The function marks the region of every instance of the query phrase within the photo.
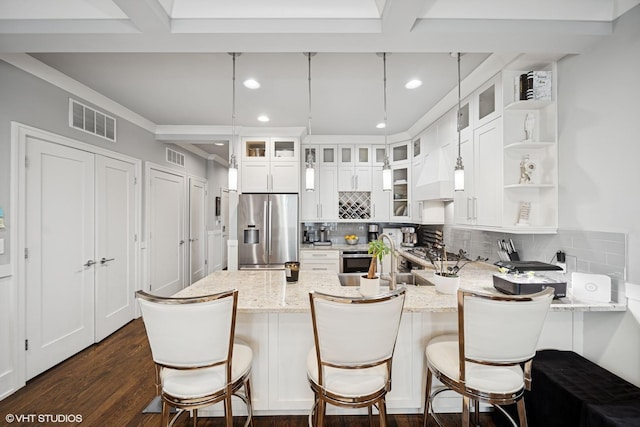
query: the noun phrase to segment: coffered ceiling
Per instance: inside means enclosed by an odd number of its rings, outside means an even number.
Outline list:
[[[308,123],[308,61],[302,52],[317,52],[311,63],[313,135],[380,135],[384,132],[374,126],[383,119],[383,64],[378,52],[387,52],[388,134],[406,132],[456,86],[456,59],[449,53],[462,51],[462,76],[472,74],[492,54],[514,57],[520,53],[557,58],[570,54],[578,54],[612,33],[616,18],[638,4],[638,0],[221,0],[0,0],[0,58],[11,62],[24,53],[90,87],[150,122],[164,139],[184,139],[210,144],[215,140],[227,140],[231,121],[232,61],[228,52],[242,52],[236,61],[237,125],[247,129],[294,127],[304,129]],[[260,89],[246,89],[241,83],[250,76],[261,83]],[[424,82],[418,89],[405,89],[405,82],[416,77]],[[271,119],[265,124],[256,120],[263,113]]]

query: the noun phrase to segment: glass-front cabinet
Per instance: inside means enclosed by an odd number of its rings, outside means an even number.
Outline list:
[[[390,145],[391,149],[390,161],[393,163],[408,161],[410,156],[411,148],[411,141],[406,141],[402,142],[396,143]]]
[[[271,138],[247,137],[242,139],[242,160],[246,162],[250,162],[270,160],[298,162],[298,142],[297,138]]]
[[[368,166],[372,164],[371,151],[371,145],[339,145],[339,166],[360,165],[366,165]]]
[[[299,192],[299,142],[298,138],[254,137],[243,137],[241,145],[240,186],[242,192],[266,193],[271,192],[294,193]]]
[[[410,173],[409,165],[406,161],[404,165],[396,165],[392,167],[392,180],[393,184],[392,193],[392,211],[391,213],[392,219],[402,221],[407,220],[411,215],[409,202],[410,198],[410,185],[409,181]]]

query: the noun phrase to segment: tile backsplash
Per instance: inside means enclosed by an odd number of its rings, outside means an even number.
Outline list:
[[[556,252],[560,250],[564,251],[566,255],[567,274],[569,279],[572,272],[603,274],[611,277],[612,291],[612,300],[618,301],[618,295],[624,296],[624,287],[626,272],[627,249],[626,234],[622,233],[578,230],[562,229],[556,234],[551,235],[543,234],[510,234],[494,232],[454,228],[450,226],[444,226],[444,240],[446,245],[453,249],[463,248],[473,259],[477,256],[489,258],[490,262],[498,261],[497,248],[497,240],[512,239],[519,254],[521,260],[532,260],[555,263]]]

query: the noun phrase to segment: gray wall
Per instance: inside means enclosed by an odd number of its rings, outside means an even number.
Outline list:
[[[600,231],[619,231],[627,234],[627,281],[640,285],[640,198],[637,187],[640,182],[640,137],[638,131],[640,120],[640,88],[637,77],[640,69],[640,5],[636,7],[615,22],[613,35],[583,54],[567,58],[558,64],[560,188],[559,224],[561,228]],[[590,332],[585,336],[584,355],[640,386],[640,301],[629,300],[629,312],[609,315],[596,313],[585,317],[585,329]]]
[[[558,66],[559,108],[560,203],[559,218],[560,227],[604,231],[619,231],[628,233],[628,280],[640,284],[640,198],[636,187],[640,181],[640,137],[638,131],[640,120],[640,87],[638,83],[638,73],[640,69],[640,5],[636,7],[616,21],[614,34],[584,54],[570,57],[560,62]]]
[[[5,238],[5,254],[0,256],[0,265],[9,264],[9,228],[15,225],[9,216],[11,121],[18,122],[140,159],[171,167],[165,160],[165,144],[156,142],[154,134],[117,116],[117,139],[116,143],[73,129],[68,126],[68,98],[72,97],[87,105],[95,107],[100,111],[104,110],[36,77],[0,60],[0,207],[4,208],[6,228],[0,230],[0,238]],[[206,178],[206,161],[188,151],[172,146],[185,155],[185,173]]]

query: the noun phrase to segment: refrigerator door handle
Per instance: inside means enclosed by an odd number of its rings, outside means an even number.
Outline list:
[[[263,226],[265,230],[265,241],[264,245],[266,250],[268,251],[270,247],[270,234],[269,219],[269,214],[267,209],[268,203],[266,200],[263,203]]]
[[[269,220],[268,225],[268,250],[271,257],[272,249],[272,223],[273,219],[272,214],[272,203],[271,199],[268,203],[269,209],[268,216]]]

